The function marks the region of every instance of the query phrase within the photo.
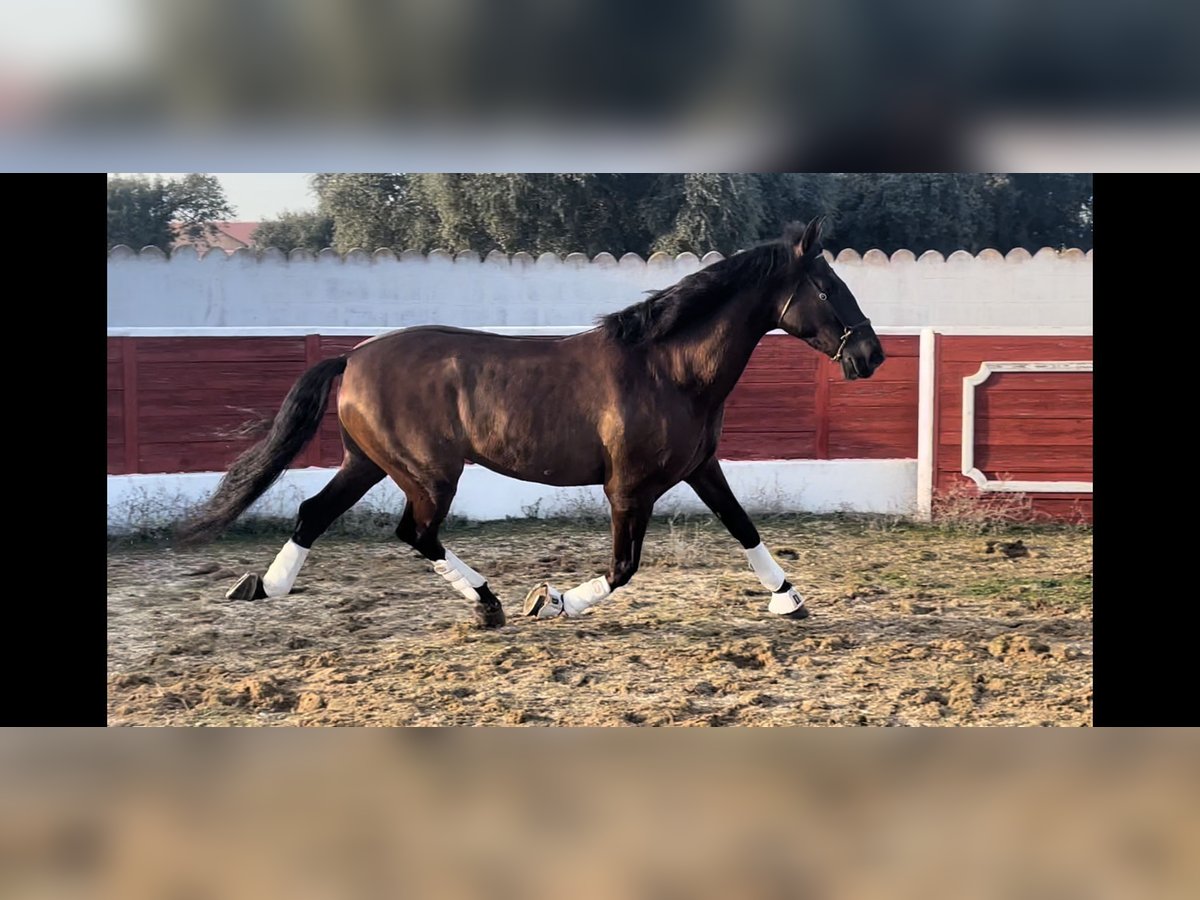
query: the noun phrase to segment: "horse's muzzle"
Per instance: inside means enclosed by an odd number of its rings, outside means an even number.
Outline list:
[[[886,357],[877,340],[864,341],[853,347],[848,348],[843,352],[841,360],[844,376],[848,380],[852,381],[861,378],[870,378],[878,367],[883,363]]]

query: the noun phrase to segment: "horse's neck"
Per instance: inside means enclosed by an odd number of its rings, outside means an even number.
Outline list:
[[[667,349],[666,364],[670,376],[681,388],[714,406],[724,402],[742,375],[756,346],[769,329],[753,305],[734,303],[713,319],[709,327],[682,340]]]

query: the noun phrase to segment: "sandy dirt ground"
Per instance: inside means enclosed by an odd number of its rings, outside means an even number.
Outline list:
[[[471,610],[415,552],[386,537],[326,537],[315,546],[291,596],[254,602],[224,600],[224,592],[243,571],[264,572],[288,533],[234,537],[194,550],[110,541],[108,561],[108,718],[110,725],[749,725],[1091,725],[1092,716],[1092,536],[1089,529],[1023,528],[983,536],[880,519],[773,518],[759,523],[764,540],[805,595],[813,615],[803,622],[779,619],[766,612],[767,598],[736,543],[713,520],[655,521],[635,580],[579,619],[535,620],[520,617],[520,603],[531,586],[544,579],[564,589],[604,572],[610,554],[607,524],[531,520],[454,526],[443,533],[444,543],[487,578],[510,616],[507,626],[489,632],[474,626]],[[1019,540],[1027,552],[1011,557],[989,542]]]

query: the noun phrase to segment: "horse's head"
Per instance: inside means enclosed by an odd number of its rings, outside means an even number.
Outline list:
[[[793,250],[788,292],[783,298],[777,326],[842,364],[845,379],[869,378],[886,357],[868,318],[863,314],[853,294],[824,258],[820,239],[824,216],[818,216],[803,229],[789,229],[786,239]]]

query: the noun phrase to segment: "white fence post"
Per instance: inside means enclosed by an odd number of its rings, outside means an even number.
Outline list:
[[[936,395],[936,336],[933,328],[923,328],[920,333],[919,354],[918,417],[918,450],[916,498],[917,502],[917,521],[928,522],[932,520],[932,502],[934,479],[933,463],[936,438],[934,430]]]

